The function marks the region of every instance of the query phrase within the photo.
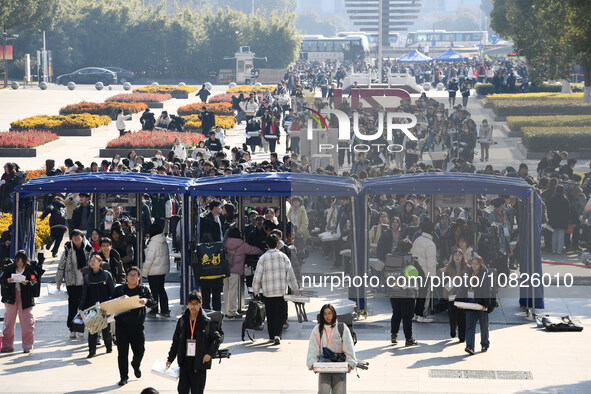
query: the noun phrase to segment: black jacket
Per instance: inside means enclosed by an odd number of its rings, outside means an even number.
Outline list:
[[[80,203],[74,210],[72,215],[71,224],[71,229],[79,229],[88,233],[86,234],[90,234],[95,227],[94,218],[94,205],[91,203],[89,203],[86,210],[87,218],[86,227],[81,229],[83,207]]]
[[[190,310],[186,309],[185,314],[178,319],[167,360],[172,363],[176,357],[179,365],[182,367],[188,362],[193,362],[193,369],[198,370],[205,370],[211,368],[211,360],[207,363],[203,364],[203,358],[207,353],[213,358],[217,351],[221,342],[221,336],[216,327],[216,324],[207,317],[202,309],[199,312],[195,326],[194,334],[193,338],[196,339],[196,357],[186,357],[186,350],[187,346],[186,341],[191,335],[190,324]],[[209,325],[208,334],[207,336],[205,326]]]
[[[50,215],[49,222],[50,227],[60,225],[64,226],[67,224],[66,209],[64,204],[60,201],[54,200],[44,211],[40,218],[41,221],[48,215]]]
[[[101,268],[97,273],[91,272],[84,276],[84,281],[82,295],[79,307],[80,310],[84,310],[97,303],[107,301],[113,297],[115,287],[113,279],[110,273]]]
[[[138,308],[130,310],[130,311],[118,314],[114,317],[118,324],[137,324],[143,327],[146,314],[146,307],[151,308],[156,305],[154,300],[148,287],[141,285],[136,286],[134,289],[130,289],[127,284],[122,284],[124,285],[117,286],[114,291],[113,298],[124,296],[132,297],[137,295],[140,299],[145,298],[147,300],[145,307]]]
[[[109,271],[117,284],[121,284],[125,282],[125,270],[121,262],[121,258],[119,253],[115,248],[111,248],[108,265],[109,267]],[[99,255],[105,262],[106,259],[102,252],[100,252]],[[107,265],[103,264],[103,268]]]
[[[1,296],[1,302],[14,305],[16,301],[16,283],[8,283],[8,279],[10,279],[12,275],[16,273],[16,263],[12,263],[6,267],[0,276]],[[33,269],[30,265],[26,265],[25,270],[23,274],[28,282],[24,285],[20,285],[22,308],[25,309],[35,305],[33,292],[38,278]]]
[[[200,226],[200,242],[222,242],[222,235],[220,225],[216,222],[212,213],[208,213],[201,221]],[[218,218],[222,224],[226,219],[221,215]]]

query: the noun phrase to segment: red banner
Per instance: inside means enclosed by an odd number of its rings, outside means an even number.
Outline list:
[[[8,45],[4,46],[5,45],[0,45],[0,59],[3,60],[12,60],[13,58],[13,54],[12,45]]]

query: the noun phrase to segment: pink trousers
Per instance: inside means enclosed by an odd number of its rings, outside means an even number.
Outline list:
[[[16,294],[16,300],[15,304],[11,304],[5,303],[4,325],[2,347],[4,349],[12,349],[13,347],[16,323],[16,318],[18,313],[19,321],[21,326],[22,340],[22,350],[33,349],[34,339],[35,322],[32,311],[33,307],[22,309],[21,293],[17,289]]]

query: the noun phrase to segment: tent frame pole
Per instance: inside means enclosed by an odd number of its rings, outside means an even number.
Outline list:
[[[535,191],[532,189],[530,192],[530,229],[529,233],[530,241],[530,263],[531,267],[530,272],[530,278],[533,274],[535,269],[535,237],[534,230],[535,232],[534,205],[534,195]],[[532,296],[531,300],[532,306],[532,315],[535,319],[536,313],[536,309],[535,302],[536,292],[530,280],[530,285],[532,292]]]

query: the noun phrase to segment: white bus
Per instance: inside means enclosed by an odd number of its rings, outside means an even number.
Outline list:
[[[488,44],[488,31],[466,31],[426,30],[419,30],[419,31],[407,33],[406,42],[406,47],[410,47],[414,48],[427,46],[452,47],[475,47],[482,43],[484,45]],[[433,40],[435,40],[435,45],[433,45]]]
[[[364,32],[339,32],[336,37],[345,37],[349,36],[362,35],[367,37],[371,50],[377,48],[378,41],[378,37],[377,33],[373,34],[369,34]],[[399,47],[402,43],[402,36],[398,33],[390,33],[388,42],[384,42],[384,46],[388,46],[388,43],[390,47]]]
[[[362,33],[357,35],[353,35],[344,37],[325,37],[321,35],[304,35],[300,51],[300,59],[306,60],[317,61],[337,60],[341,61],[348,60],[367,60],[369,57],[369,45],[367,37]]]

